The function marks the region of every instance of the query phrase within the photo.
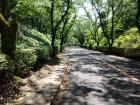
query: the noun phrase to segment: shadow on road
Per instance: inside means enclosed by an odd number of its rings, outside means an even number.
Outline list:
[[[67,84],[63,96],[60,101],[58,105],[140,105],[140,85],[136,84],[127,77],[124,76],[120,73],[117,71],[111,69],[113,68],[108,68],[100,62],[103,60],[107,62],[112,64],[121,66],[123,68],[128,69],[128,73],[136,77],[140,77],[140,63],[138,62],[115,56],[111,56],[105,55],[99,52],[89,51],[90,50],[79,49],[78,51],[76,50],[74,54],[74,50],[69,53],[70,60],[74,62],[73,65],[70,80]],[[100,59],[101,61],[97,60]]]

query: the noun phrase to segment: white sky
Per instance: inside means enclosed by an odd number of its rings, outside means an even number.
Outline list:
[[[84,7],[88,10],[86,11],[90,11],[92,14],[93,10],[92,12],[92,7],[90,3],[89,2],[85,2],[84,5]],[[78,16],[81,17],[86,15],[85,10],[83,8],[79,8],[78,12]]]
[[[95,18],[94,13],[95,12],[96,13],[95,9],[94,11],[91,4],[89,1],[86,1],[84,4],[84,6],[88,12],[89,12],[93,19]],[[81,7],[78,12],[78,17],[87,17],[84,9]],[[103,0],[103,2],[106,2],[106,0]]]

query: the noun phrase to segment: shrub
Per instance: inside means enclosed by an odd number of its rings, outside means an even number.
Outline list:
[[[38,63],[39,65],[41,60],[41,64],[43,59],[43,61],[49,59],[50,59],[51,47],[51,41],[48,35],[43,34],[39,32],[34,29],[32,29],[21,24],[19,24],[17,39],[17,43],[16,60],[16,69],[21,71],[25,70],[29,70],[30,68],[38,66]],[[59,43],[58,41],[57,43]]]
[[[0,70],[6,70],[8,72],[12,73],[14,70],[14,64],[9,58],[9,57],[4,54],[0,52]]]
[[[47,37],[50,37],[46,35],[39,32],[35,30],[20,24],[18,30],[18,38],[17,36],[18,46],[22,45],[20,44],[22,43],[26,43],[24,45],[27,47],[25,48],[30,47],[45,46],[50,46],[51,42],[49,38]]]
[[[42,47],[40,48],[35,48],[35,49],[37,53],[38,60],[46,60],[50,59],[51,48],[49,47]]]
[[[138,28],[131,28],[131,29],[125,32],[125,33],[115,40],[114,45],[115,47],[124,48],[139,48],[140,46],[140,35],[137,29]]]
[[[16,63],[18,67],[19,65],[19,69],[26,67],[28,68],[32,68],[36,63],[37,59],[36,50],[32,49],[17,49],[16,54]]]

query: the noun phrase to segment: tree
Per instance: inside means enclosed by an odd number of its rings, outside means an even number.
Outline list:
[[[17,1],[13,0],[1,0],[0,5],[0,25],[1,41],[1,48],[2,52],[10,56],[10,58],[14,60],[15,58],[16,42],[16,34],[18,25],[16,21],[16,19],[14,15],[14,14],[11,13],[11,9],[16,6]]]
[[[73,3],[76,1],[70,0],[47,0],[49,1],[43,0],[20,0],[20,1],[16,7],[17,8],[13,11],[17,14],[19,14],[18,17],[20,23],[31,27],[38,30],[39,31],[45,34],[50,35],[51,35],[51,43],[52,51],[51,56],[54,57],[56,56],[57,49],[56,40],[60,40],[59,39],[58,35],[59,36],[61,32],[62,29],[63,31],[63,28],[60,28],[63,26],[62,23],[69,24],[70,22],[70,20],[67,21],[69,22],[63,22],[67,19],[66,18],[68,14],[70,18],[74,11],[75,13]],[[64,32],[66,35],[66,29],[67,29],[69,25],[65,25]],[[60,39],[64,39],[63,37],[67,36],[65,35],[60,35],[62,36]],[[65,42],[61,40],[61,43],[63,43]]]
[[[69,15],[67,16],[66,17],[63,21],[63,25],[62,30],[60,34],[60,52],[62,52],[64,48],[64,44],[66,43],[67,39],[67,38],[69,31],[74,24],[75,22],[76,16],[76,12],[71,20],[69,17]],[[69,23],[67,22],[70,21]]]
[[[58,20],[55,20],[55,13],[54,15],[55,11],[56,9],[57,11],[56,5],[56,1],[55,0],[51,0],[51,8],[50,13],[51,27],[51,38],[52,36],[51,42],[52,52],[51,50],[51,55],[52,59],[54,57],[56,57],[56,48],[55,43],[56,37],[56,33],[60,25],[66,16],[70,8],[70,6],[72,2],[71,0],[64,0],[62,8],[63,6],[64,9],[62,10],[64,10],[62,15],[60,16]]]
[[[117,1],[111,0],[107,0],[106,2],[103,0],[91,0],[91,4],[96,11],[97,15],[98,14],[100,22],[100,25],[102,29],[104,37],[105,37],[108,43],[109,50],[111,51],[112,50],[113,42],[114,44],[115,34],[115,29],[118,24],[119,23],[122,16],[123,14],[124,16],[124,14],[129,2],[128,2],[121,0],[115,0]]]
[[[140,0],[137,0],[137,4],[138,8],[136,18],[136,25],[140,33]]]
[[[15,14],[16,14],[18,18],[18,22],[19,22],[24,25],[28,26],[41,32],[45,34],[48,34],[48,32],[50,28],[49,9],[50,11],[49,2],[50,1],[42,0],[19,0],[18,4],[17,4],[15,9],[13,10]]]
[[[136,25],[136,18],[137,10],[136,12],[137,8],[137,5],[136,7],[137,3],[137,0],[129,0],[129,4],[127,4],[128,6],[128,8],[126,8],[125,12],[121,17],[120,22],[122,23],[124,31],[125,31],[131,28],[131,27],[135,27]]]
[[[89,13],[83,5],[83,7],[86,13],[86,16],[90,19],[86,22],[88,22],[88,25],[87,26],[89,30],[91,35],[92,35],[92,38],[89,40],[93,39],[95,42],[97,47],[98,47],[102,38],[102,35],[99,34],[99,16],[94,12],[93,11],[94,15],[94,18],[91,17],[93,17],[92,14]],[[92,9],[93,9],[93,8],[92,7]]]
[[[87,35],[86,37],[87,33],[86,35],[87,30],[87,26],[86,28],[83,20],[82,21],[78,19],[77,18],[75,26],[73,28],[74,33],[74,37],[77,38],[78,41],[80,45],[80,47],[84,47],[85,41],[86,43],[86,39]]]

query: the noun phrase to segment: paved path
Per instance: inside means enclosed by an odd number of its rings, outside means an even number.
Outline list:
[[[51,105],[52,102],[60,86],[65,70],[67,67],[68,60],[67,56],[63,55],[64,56],[60,63],[57,65],[52,66],[46,65],[39,70],[39,71],[35,73],[30,77],[26,79],[27,85],[21,87],[22,95],[19,99],[15,100],[14,104],[9,104],[12,105]],[[9,105],[8,103],[7,105]]]
[[[64,90],[64,91],[60,93],[62,94],[56,98],[58,98],[58,105],[140,105],[140,62],[137,62],[126,58],[110,55],[105,55],[102,53],[94,51],[87,50],[82,48],[73,47],[66,49],[70,52],[66,54],[68,55],[72,64],[70,68],[71,72],[69,76],[69,80],[68,80]]]

